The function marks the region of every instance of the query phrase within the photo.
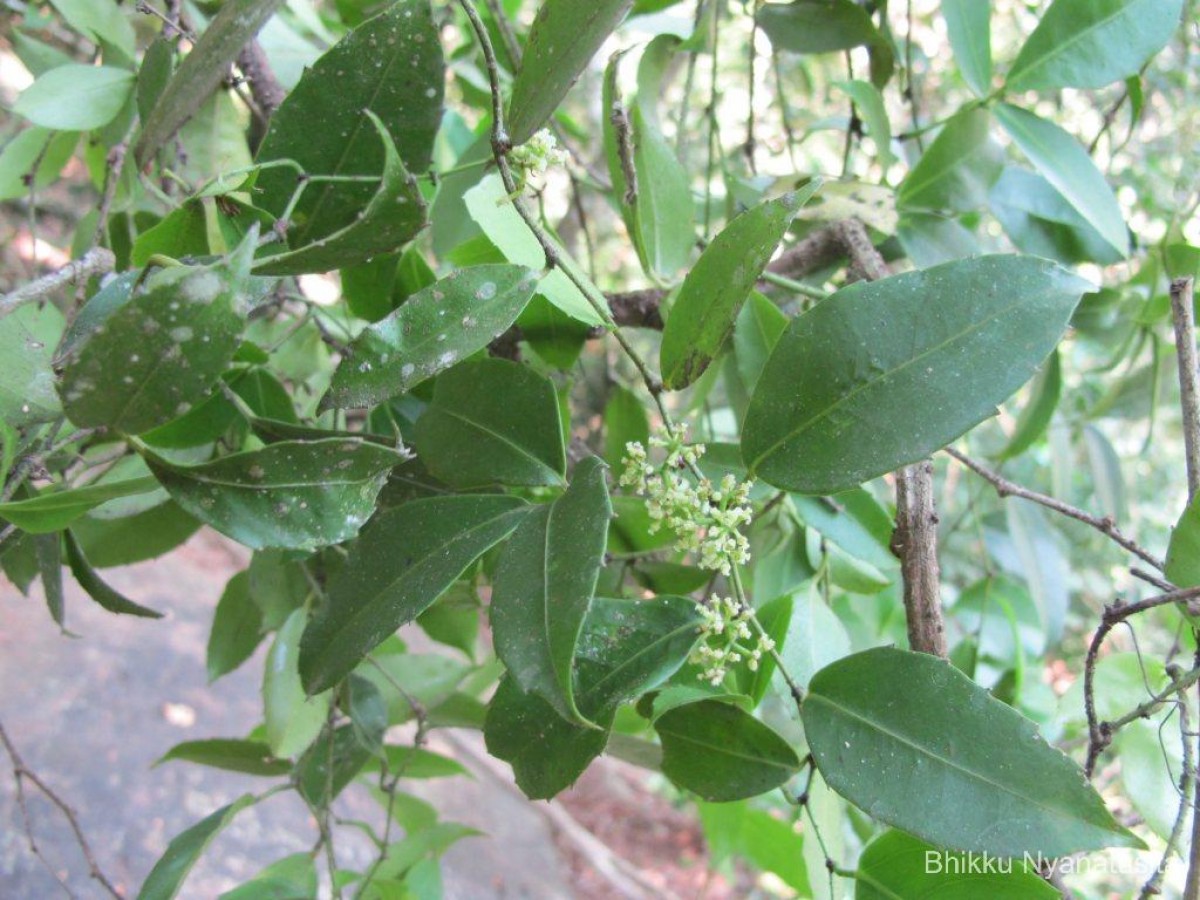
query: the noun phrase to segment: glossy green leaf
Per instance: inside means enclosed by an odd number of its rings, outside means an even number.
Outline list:
[[[637,100],[631,111],[634,170],[637,178],[637,190],[633,213],[635,243],[644,269],[653,276],[668,279],[688,263],[695,243],[694,210],[689,174],[679,161],[670,143],[663,134],[656,106],[663,95],[663,79],[680,42],[675,36],[659,35],[646,47],[639,64]]]
[[[519,498],[496,495],[435,497],[411,502],[379,514],[352,548],[350,558],[329,586],[329,606],[321,608],[305,632],[300,660],[305,684],[311,693],[329,687],[357,666],[363,657],[398,628],[411,621],[434,602],[476,558],[512,533],[528,510]]]
[[[879,647],[846,657],[814,675],[802,709],[803,726],[819,770],[833,789],[878,819],[945,848],[1010,857],[1039,852],[1051,857],[1109,846],[1142,847],[1141,841],[1115,821],[1075,764],[1040,736],[1034,724],[978,686],[946,662],[929,655]]]
[[[865,9],[850,0],[794,0],[790,3],[766,3],[761,6],[757,14],[758,24],[768,36],[774,48],[797,53],[822,53],[846,50],[876,41],[879,35]]]
[[[992,61],[990,28],[991,8],[990,0],[942,0],[941,8],[953,54],[966,83],[979,97],[987,96],[991,91],[993,65]]]
[[[507,195],[499,175],[493,173],[482,179],[477,185],[466,192],[464,202],[471,216],[487,237],[510,263],[538,271],[545,268],[545,255],[541,246]],[[578,268],[564,248],[554,243],[561,264],[540,278],[536,291],[568,316],[592,326],[603,324],[602,320],[561,267],[568,266]]]
[[[325,735],[318,741],[312,744],[296,764],[294,776],[300,796],[310,805],[317,808],[330,804],[349,784],[371,758],[372,752],[363,746],[358,739],[352,726],[344,725],[334,729],[331,736]]]
[[[395,311],[363,331],[350,348],[335,374],[328,394],[321,403],[324,409],[372,406],[409,391],[418,384],[480,350],[511,326],[532,296],[537,282],[536,275],[526,268],[509,265],[486,265],[457,270],[413,295]]]
[[[144,289],[107,315],[82,341],[72,347],[58,388],[67,416],[78,426],[105,426],[135,435],[179,416],[204,398],[220,377],[236,351],[244,325],[244,296],[255,240],[250,236],[228,260],[206,267],[178,266],[160,270],[146,280]]]
[[[1089,222],[1112,248],[1123,257],[1129,253],[1129,236],[1123,215],[1112,190],[1083,147],[1069,134],[1057,125],[1021,108],[1006,104],[998,104],[994,110],[994,115],[1022,152],[1083,218]]]
[[[103,127],[119,114],[133,92],[135,75],[124,68],[71,64],[47,71],[19,96],[12,108],[14,112],[45,128],[64,131],[86,131]]]
[[[52,304],[26,304],[0,317],[0,357],[5,361],[0,375],[0,419],[14,429],[53,419],[61,413],[61,405],[54,387],[55,379],[52,363],[55,348],[63,332],[64,320],[61,312]]]
[[[1044,434],[1058,405],[1062,390],[1062,377],[1060,356],[1056,349],[1045,363],[1031,387],[1029,398],[1017,418],[1016,427],[1000,455],[1002,459],[1012,458],[1024,452]]]
[[[303,752],[317,737],[324,727],[332,700],[331,692],[327,691],[309,696],[302,685],[298,667],[301,640],[308,618],[307,611],[302,608],[293,611],[277,632],[266,658],[266,666],[262,686],[264,717],[267,741],[271,751],[276,757],[291,758]]]
[[[176,896],[192,867],[216,834],[229,824],[238,813],[257,801],[252,795],[247,794],[218,810],[173,838],[162,856],[156,863],[141,888],[136,900],[170,900]]]
[[[820,185],[813,184],[803,190],[764,203],[735,217],[712,241],[689,272],[672,306],[664,329],[660,355],[664,386],[670,389],[680,389],[692,384],[718,355],[731,333],[740,310],[784,235],[796,212]]]
[[[619,25],[632,5],[633,0],[597,0],[581,4],[572,0],[543,0],[526,43],[521,68],[513,84],[506,124],[509,139],[516,145],[523,144],[546,122],[604,41]]]
[[[1019,251],[1052,259],[1068,265],[1084,262],[1096,262],[1107,265],[1119,262],[1123,257],[1072,204],[1042,176],[1019,167],[1011,166],[1005,168],[992,187],[988,199],[988,207]]]
[[[257,155],[258,162],[292,159],[309,175],[350,176],[381,175],[393,147],[381,139],[370,119],[374,117],[386,125],[403,170],[422,173],[430,163],[433,139],[441,119],[444,73],[441,43],[428,0],[401,0],[349,33],[311,67],[271,118],[270,128]],[[297,249],[330,237],[354,224],[376,195],[375,185],[341,181],[309,184],[291,216],[288,245]],[[258,180],[257,204],[277,216],[284,212],[297,186],[296,170],[285,167],[264,168]],[[406,206],[416,207],[415,197]]]
[[[311,272],[322,272],[367,262],[378,254],[393,253],[419,233],[426,225],[426,206],[416,179],[405,168],[385,124],[369,109],[363,115],[370,120],[383,147],[383,170],[377,191],[349,224],[332,231],[326,229],[323,220],[315,220],[308,231],[287,234],[292,250],[266,256],[257,263],[256,270],[265,275],[293,275]],[[303,244],[316,231],[322,236]],[[323,211],[319,208],[313,211],[314,216],[322,215]],[[350,182],[334,182],[336,186]]]
[[[659,597],[651,600],[635,601],[595,598],[583,625],[576,658],[577,701],[581,712],[607,729],[619,704],[665,682],[684,662],[697,640],[698,613],[695,603],[678,597]],[[491,704],[484,728],[489,753],[512,764],[519,788],[531,799],[550,798],[569,786],[603,750],[609,738],[605,731],[574,724],[560,717],[552,706],[537,695],[523,693],[512,678],[504,678]]]
[[[654,725],[663,746],[662,772],[673,782],[709,801],[724,802],[756,796],[778,787],[799,771],[800,761],[795,752],[778,733],[739,707],[714,700],[702,700],[673,708],[657,718]]]
[[[235,670],[253,654],[263,637],[263,616],[258,605],[251,599],[249,571],[242,571],[230,578],[216,607],[208,641],[206,655],[207,674],[210,683],[223,675]]]
[[[180,127],[192,117],[226,77],[231,64],[282,4],[284,0],[228,0],[218,11],[182,62],[143,122],[140,136],[133,150],[139,165],[144,166],[175,136]]]
[[[990,115],[986,108],[974,108],[958,114],[949,120],[913,167],[899,188],[896,204],[905,209],[948,210],[965,212],[980,208],[987,203],[989,190],[1001,173],[1003,158],[1000,149],[989,137]]]
[[[1166,560],[1165,576],[1174,584],[1182,588],[1200,586],[1200,500],[1193,500],[1184,511],[1172,530]]]
[[[497,566],[491,605],[491,618],[495,650],[521,690],[541,696],[567,720],[584,725],[592,724],[576,704],[573,670],[579,637],[603,564],[609,520],[612,514],[605,477],[605,466],[598,457],[588,457],[577,465],[568,488],[558,499],[531,512],[512,536]]]
[[[749,469],[770,484],[810,495],[835,493],[922,458],[949,443],[989,415],[1031,375],[1057,343],[1088,283],[1051,263],[1026,257],[989,255],[849,286],[794,320],[776,346],[756,390],[745,419],[742,448]]]
[[[432,401],[418,421],[413,440],[419,455],[434,476],[456,488],[473,488],[495,483],[518,486],[562,486],[566,460],[557,398],[553,383],[527,366],[501,359],[489,359],[463,364],[438,377]]]
[[[292,762],[273,755],[267,743],[253,740],[216,738],[188,741],[175,745],[157,761],[155,765],[173,761],[186,762],[249,775],[264,776],[286,775],[291,771]]]
[[[62,490],[44,489],[35,496],[25,499],[0,503],[0,518],[32,534],[49,533],[59,531],[84,514],[105,502],[118,498],[148,493],[156,489],[158,485],[154,478],[144,477],[122,481],[96,484]]]
[[[67,562],[77,582],[98,605],[110,612],[148,618],[161,618],[162,614],[139,604],[125,597],[101,579],[89,563],[77,541],[70,532],[66,532],[64,538]]]
[[[142,63],[138,72],[136,88],[136,99],[139,118],[143,123],[148,120],[173,74],[175,61],[175,42],[161,35],[151,42],[144,52]]]
[[[1041,17],[1035,30],[1024,43],[1006,78],[1006,88],[1011,91],[1042,90],[1070,87],[1087,89],[1098,88],[1134,75],[1166,44],[1179,26],[1183,0],[1055,0]]]
[[[397,453],[380,445],[359,440],[337,438],[312,441],[286,441],[191,466],[175,464],[144,450],[143,454],[159,482],[185,511],[251,549],[271,548],[313,549],[351,539],[374,510],[374,502],[392,467],[402,460]]]
[[[898,830],[889,830],[874,838],[864,850],[855,873],[855,900],[895,900],[899,898],[936,898],[940,900],[975,900],[984,896],[991,900],[1051,900],[1060,896],[1059,892],[1038,873],[1036,866],[1021,859],[996,861],[986,870],[966,855],[947,852]]]

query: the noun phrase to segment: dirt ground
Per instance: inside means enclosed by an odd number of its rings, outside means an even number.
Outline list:
[[[106,572],[113,584],[133,599],[168,613],[164,621],[109,616],[76,590],[68,594],[67,625],[78,638],[64,636],[50,620],[36,588],[28,599],[0,579],[0,719],[26,763],[73,807],[101,868],[126,896],[133,896],[172,835],[246,791],[262,790],[263,780],[186,764],[152,765],[168,748],[182,740],[246,734],[260,719],[259,685],[263,650],[238,671],[208,687],[204,651],[213,608],[229,576],[245,564],[244,552],[212,533],[202,532],[175,553],[155,562]],[[748,895],[709,870],[702,837],[693,817],[647,785],[647,774],[607,758],[591,769],[574,789],[553,803],[530,804],[517,791],[506,766],[485,756],[478,734],[457,731],[436,733],[434,748],[456,755],[475,776],[424,782],[412,790],[435,804],[445,818],[477,827],[488,835],[460,842],[443,860],[446,898],[720,898]],[[102,897],[62,816],[34,792],[26,803],[45,865],[31,853],[7,760],[0,759],[0,895],[7,900],[36,900],[65,895],[56,876],[78,897]],[[213,899],[279,857],[311,848],[316,826],[298,798],[286,793],[244,812],[210,847],[191,874],[181,897]],[[338,800],[341,816],[379,819],[375,801],[352,788]],[[348,829],[337,841],[339,864],[364,865],[371,847]]]

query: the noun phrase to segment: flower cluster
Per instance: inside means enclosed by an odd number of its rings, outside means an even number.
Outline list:
[[[512,149],[509,156],[512,165],[526,176],[530,174],[542,175],[551,167],[565,165],[570,157],[567,151],[559,146],[553,134],[546,128],[535,133],[526,143]]]
[[[724,679],[728,668],[745,660],[750,671],[757,671],[762,656],[775,648],[774,640],[764,634],[760,634],[756,643],[750,647],[740,642],[751,640],[754,636],[750,623],[752,612],[750,608],[729,597],[723,598],[715,595],[700,607],[703,619],[700,629],[702,639],[690,655],[689,662],[704,668],[700,677],[717,687]]]
[[[706,448],[701,444],[687,445],[684,427],[676,426],[649,438],[650,447],[664,451],[664,460],[656,465],[649,462],[647,449],[637,442],[627,444],[621,483],[647,497],[647,510],[653,522],[650,531],[655,532],[665,525],[676,534],[678,549],[696,554],[700,567],[730,575],[733,566],[749,562],[749,542],[739,529],[752,521],[749,498],[752,482],[740,482],[731,474],[727,474],[716,484],[702,476],[689,477]]]

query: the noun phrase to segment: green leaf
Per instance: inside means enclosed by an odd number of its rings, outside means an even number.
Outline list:
[[[767,3],[761,6],[757,14],[758,24],[768,36],[774,49],[800,53],[823,53],[844,50],[874,42],[880,37],[866,10],[851,0],[796,0],[788,4]]]
[[[695,603],[680,597],[661,597],[640,602],[596,597],[585,618],[576,655],[577,703],[585,715],[608,729],[619,704],[663,683],[681,667],[698,638],[699,615]],[[535,694],[523,694],[512,678],[504,678],[491,704],[485,724],[485,737],[489,753],[512,764],[519,788],[531,799],[549,798],[569,786],[604,749],[608,738],[606,731],[574,724],[560,717],[552,706]]]
[[[748,300],[743,306],[736,319],[733,337],[733,344],[738,373],[747,391],[753,391],[774,346],[787,327],[789,319],[775,304],[757,291],[752,291]]]
[[[417,500],[378,514],[351,550],[350,558],[329,585],[329,605],[321,609],[306,630],[301,649],[301,670],[306,687],[313,692],[329,687],[357,666],[363,657],[393,632],[428,608],[462,573],[471,562],[510,534],[528,510],[519,498],[496,495],[439,497]]]
[[[41,534],[59,531],[90,510],[112,499],[148,493],[156,489],[158,485],[154,478],[142,477],[117,482],[96,484],[62,490],[44,489],[35,496],[22,500],[0,503],[0,518],[32,534]]]
[[[615,469],[620,470],[625,453],[626,443],[639,442],[646,447],[649,439],[650,428],[645,407],[632,391],[621,385],[614,385],[610,390],[604,411],[603,421],[605,441],[605,461]]]
[[[1056,344],[1088,283],[1047,261],[1015,256],[986,256],[849,286],[794,320],[776,346],[760,380],[745,419],[742,447],[749,469],[771,485],[808,494],[836,493],[929,455],[986,418],[1031,375]]]
[[[1017,559],[1017,574],[1025,580],[1041,614],[1044,630],[1051,642],[1057,642],[1062,634],[1070,601],[1069,579],[1070,572],[1059,543],[1059,536],[1039,506],[1019,499],[1009,499],[1005,507],[1006,521]]]
[[[545,267],[545,254],[540,244],[508,197],[499,175],[492,173],[465,193],[464,202],[471,216],[487,237],[510,263],[538,271]],[[552,239],[560,264],[541,277],[536,291],[567,315],[591,326],[603,325],[603,321],[561,267],[565,265],[578,268],[564,248]]]
[[[136,35],[133,27],[120,6],[113,0],[51,0],[51,4],[71,27],[98,45],[108,44],[130,62],[134,60]]]
[[[988,207],[1019,251],[1052,259],[1068,265],[1084,262],[1096,262],[1107,265],[1117,263],[1124,257],[1042,176],[1019,167],[1011,166],[1005,168],[991,189],[988,199]]]
[[[1021,108],[1001,103],[994,108],[995,116],[1022,152],[1083,218],[1091,223],[1109,245],[1123,257],[1129,253],[1129,236],[1122,212],[1111,189],[1085,150],[1072,136],[1055,124]]]
[[[317,737],[324,727],[332,700],[332,691],[326,691],[309,696],[302,685],[298,668],[301,640],[308,618],[307,610],[300,608],[293,611],[278,631],[267,655],[262,689],[266,735],[271,752],[277,757],[292,758],[303,752]]]
[[[62,540],[60,534],[33,535],[29,538],[33,541],[38,573],[41,579],[47,608],[56,624],[65,630],[65,600],[62,577]]]
[[[1001,151],[989,136],[990,115],[986,108],[979,107],[959,113],[949,120],[913,167],[899,188],[896,204],[904,209],[950,210],[967,213],[987,204],[989,190],[1000,174],[1003,163]]]
[[[291,761],[274,756],[268,744],[261,741],[217,738],[183,742],[174,746],[156,762],[156,766],[169,761],[181,761],[249,775],[264,776],[288,775],[292,768]]]
[[[142,63],[138,72],[136,88],[136,98],[138,114],[142,122],[146,122],[160,99],[174,71],[176,45],[174,41],[160,35],[151,42],[144,52]]]
[[[14,112],[45,128],[64,131],[86,131],[103,127],[119,114],[133,92],[135,75],[124,68],[71,64],[52,69],[41,76],[19,96],[12,108]]]
[[[721,350],[733,330],[739,311],[786,232],[796,212],[819,187],[815,182],[800,191],[764,203],[735,217],[713,240],[687,275],[673,304],[664,329],[660,355],[664,386],[676,390],[692,384],[706,369]]]
[[[936,897],[940,900],[974,900],[983,896],[993,900],[1051,900],[1060,896],[1059,892],[1039,875],[1036,866],[1021,860],[992,860],[993,869],[981,870],[980,862],[965,855],[946,852],[901,831],[888,830],[873,839],[864,850],[857,866],[855,900],[895,900],[899,898]]]
[[[258,605],[251,599],[249,571],[242,571],[234,575],[228,582],[216,607],[207,646],[206,659],[208,678],[210,683],[237,668],[251,656],[261,641],[263,634],[263,617]]]
[[[978,686],[946,662],[925,654],[880,647],[847,657],[815,674],[802,708],[803,726],[818,768],[833,789],[877,819],[945,848],[1016,858],[1027,852],[1053,857],[1110,846],[1144,847],[1139,839],[1116,822],[1072,760],[1044,742],[1034,724]]]
[[[1056,349],[1047,361],[1032,384],[1029,399],[1018,416],[1016,426],[1007,444],[999,456],[1002,460],[1014,457],[1024,452],[1044,434],[1058,405],[1062,390],[1062,377],[1060,356]]]
[[[442,116],[444,69],[440,38],[427,0],[401,0],[349,33],[311,67],[271,118],[270,128],[257,155],[257,161],[293,160],[309,175],[344,176],[381,175],[393,146],[380,138],[370,120],[375,117],[385,125],[401,161],[400,170],[423,172],[429,167],[434,137]],[[290,217],[289,247],[302,247],[330,237],[354,224],[376,194],[375,185],[342,181],[310,183]],[[264,168],[258,179],[258,205],[277,216],[283,214],[297,186],[297,172],[289,167]]]
[[[6,143],[0,157],[0,200],[10,200],[28,196],[32,187],[39,190],[55,181],[75,151],[79,136],[74,132],[56,132],[37,126],[31,126],[21,131]]]
[[[979,97],[990,95],[993,70],[990,23],[991,3],[978,0],[942,0],[941,8],[953,54],[966,83]]]
[[[1171,582],[1181,588],[1200,586],[1200,499],[1194,499],[1185,509],[1171,532],[1164,573]]]
[[[218,900],[304,900],[318,895],[318,878],[313,854],[301,852],[281,859],[263,869],[251,880],[231,890],[221,894]]]
[[[0,377],[0,419],[11,427],[18,428],[56,418],[61,412],[61,405],[54,388],[55,378],[52,363],[55,348],[63,332],[65,318],[53,304],[31,304],[21,306],[0,318],[0,356],[5,362]]]
[[[70,527],[92,565],[98,568],[128,565],[157,557],[182,544],[200,527],[200,523],[173,502],[168,501],[143,512],[121,518],[104,520],[88,515],[74,521]]]
[[[1010,91],[1043,90],[1070,87],[1088,89],[1099,88],[1137,74],[1146,63],[1165,46],[1180,24],[1183,0],[1055,0],[1046,11],[1021,49],[1008,74],[1005,86]]]
[[[846,93],[857,107],[858,113],[866,127],[867,132],[875,144],[877,161],[885,171],[896,161],[891,145],[891,126],[880,90],[869,82],[860,80],[851,80],[837,83],[837,87]]]
[[[580,634],[603,562],[611,508],[605,478],[605,466],[598,457],[588,457],[577,465],[568,489],[555,501],[532,512],[514,533],[498,563],[493,589],[491,613],[495,650],[521,690],[542,696],[567,720],[587,726],[593,724],[576,704],[573,669]]]
[[[361,744],[352,726],[344,724],[312,744],[296,764],[294,776],[299,794],[311,807],[318,808],[329,805],[349,784],[371,758],[372,753]]]
[[[162,614],[132,601],[122,595],[101,579],[91,566],[74,536],[69,531],[64,534],[67,561],[74,577],[81,587],[104,609],[115,614],[124,614],[148,618],[161,618]]]
[[[703,700],[675,707],[656,718],[654,725],[663,746],[662,772],[672,781],[708,801],[723,802],[743,799],[765,793],[781,785],[800,770],[800,761],[795,752],[778,733],[737,706],[713,700]]]
[[[754,807],[747,802],[717,804],[700,802],[696,805],[713,864],[719,866],[735,854],[742,857],[760,870],[773,873],[801,896],[808,896],[809,882],[804,858],[801,851],[803,841],[794,824],[765,810]]]
[[[413,439],[416,450],[432,474],[453,487],[470,488],[493,484],[536,486],[563,486],[566,461],[558,403],[553,383],[524,365],[501,359],[487,359],[458,366],[438,378],[431,403],[418,420]]]
[[[506,122],[508,137],[514,145],[524,144],[546,122],[604,41],[619,25],[632,5],[633,0],[598,0],[582,4],[569,0],[544,0],[535,19],[527,40],[520,70],[514,82]]]
[[[896,565],[897,559],[890,550],[890,543],[894,524],[887,510],[877,502],[868,490],[856,488],[827,497],[809,497],[793,494],[788,498],[800,520],[855,558],[865,561],[878,569],[885,570]]]
[[[370,407],[406,392],[432,376],[479,351],[511,326],[532,296],[537,283],[536,275],[524,267],[508,265],[486,265],[457,270],[414,295],[396,310],[364,331],[352,344],[336,372],[322,408]]]
[[[187,829],[172,839],[162,857],[158,860],[145,881],[138,895],[138,900],[170,900],[176,895],[194,864],[216,834],[229,824],[238,813],[256,802],[254,795],[246,794]]]
[[[368,109],[364,114],[371,121],[384,148],[383,172],[377,192],[349,224],[330,232],[318,221],[304,234],[288,232],[289,243],[295,249],[260,258],[256,270],[265,275],[293,275],[314,272],[322,272],[367,262],[377,255],[393,253],[419,233],[426,225],[426,206],[417,181],[403,165],[384,123]],[[304,243],[314,230],[319,230],[322,236]]]
[[[670,35],[659,35],[646,47],[639,64],[637,100],[631,112],[634,169],[637,177],[637,192],[633,210],[633,233],[643,268],[653,277],[669,279],[689,261],[695,241],[694,208],[689,175],[677,158],[671,145],[662,132],[656,105],[662,96],[664,75],[680,43],[679,39]]]
[[[518,787],[530,799],[549,799],[573,784],[593,760],[603,752],[607,743],[613,714],[597,715],[601,728],[590,728],[576,725],[561,717],[549,703],[534,693],[523,693],[512,677],[504,677],[489,705],[484,730],[488,753],[511,764]]]
[[[239,345],[244,323],[244,296],[255,239],[249,236],[228,260],[207,267],[177,266],[158,271],[126,302],[111,312],[79,343],[72,346],[58,389],[67,415],[79,427],[106,426],[134,435],[177,417],[202,400],[227,367]]]
[[[824,601],[817,586],[814,582],[810,588],[800,590],[795,597],[790,621],[784,639],[778,642],[784,669],[800,687],[806,687],[816,672],[850,653],[851,647],[850,639],[841,621]],[[777,689],[782,696],[790,698],[790,690],[780,675],[775,680]]]
[[[164,145],[168,144],[183,124],[193,116],[227,76],[229,68],[245,45],[249,43],[282,4],[284,0],[228,0],[218,11],[170,80],[145,120],[134,153],[139,166],[146,166]]]
[[[390,471],[402,459],[396,452],[374,443],[352,439],[337,438],[312,441],[284,441],[256,450],[237,453],[194,466],[174,464],[144,449],[143,455],[160,483],[183,509],[217,530],[252,549],[272,548],[313,549],[351,539],[374,510],[374,502]]]

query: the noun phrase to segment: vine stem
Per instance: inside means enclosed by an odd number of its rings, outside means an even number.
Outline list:
[[[498,63],[489,34],[472,0],[459,0],[459,4],[468,18],[482,51],[488,76],[492,106],[492,122],[491,143],[492,153],[507,194],[513,198],[513,205],[541,247],[548,269],[559,268],[583,295],[585,299],[603,322],[637,370],[647,390],[653,399],[665,424],[670,425],[671,418],[663,400],[661,383],[650,371],[647,364],[634,349],[613,320],[606,298],[590,280],[582,276],[573,265],[565,265],[558,249],[535,217],[520,200],[520,187],[512,171],[507,155],[512,146],[504,125],[504,114]]]

